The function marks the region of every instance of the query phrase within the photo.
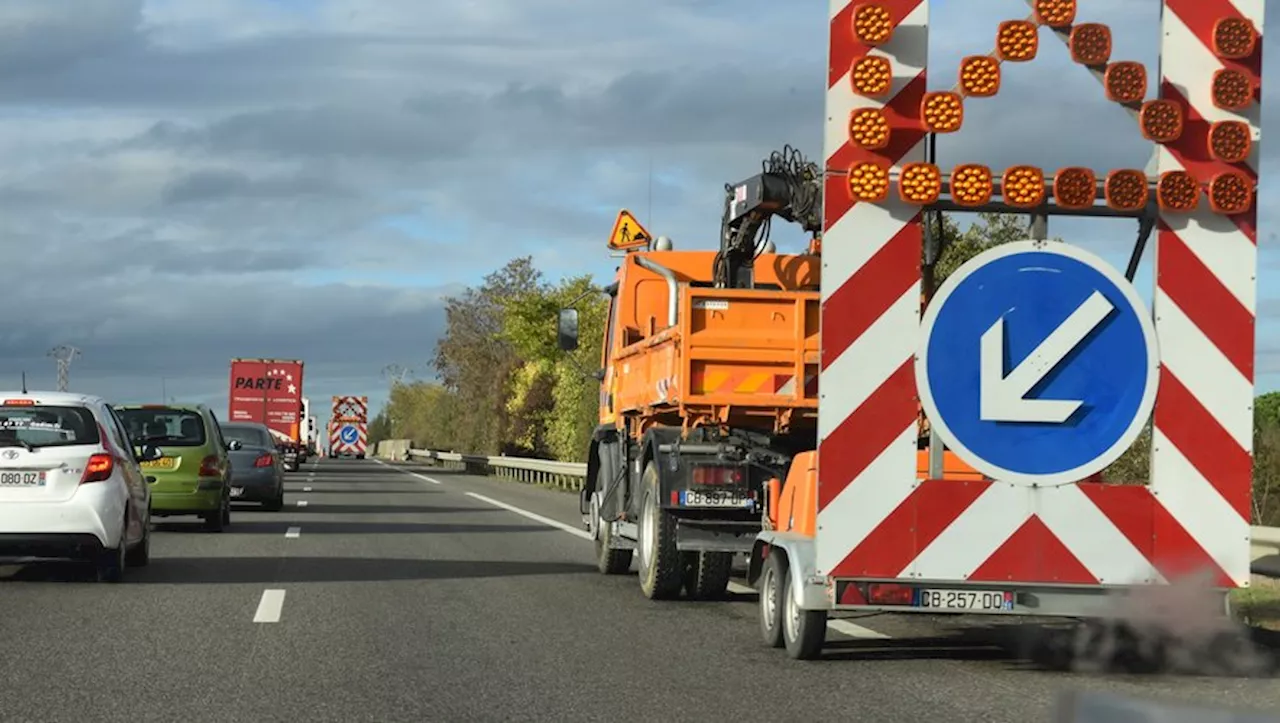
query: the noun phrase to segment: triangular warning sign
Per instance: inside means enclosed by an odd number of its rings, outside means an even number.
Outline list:
[[[649,245],[651,237],[646,228],[627,210],[623,209],[619,213],[608,243],[609,249],[620,250],[629,250],[645,248]]]

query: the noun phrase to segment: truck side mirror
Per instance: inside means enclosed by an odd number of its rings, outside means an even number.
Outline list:
[[[577,350],[579,343],[579,312],[574,307],[560,310],[558,319],[557,332],[557,340],[559,349],[567,352]]]

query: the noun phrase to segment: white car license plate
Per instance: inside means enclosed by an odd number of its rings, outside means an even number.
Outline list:
[[[1013,610],[1012,594],[1002,591],[980,590],[935,590],[920,590],[919,606],[923,608],[956,611],[972,610],[981,611]]]
[[[33,471],[22,471],[20,472],[0,472],[0,486],[44,486],[46,483],[46,473],[42,471],[37,472]]]
[[[230,490],[230,497],[238,497],[242,496],[243,492],[243,487],[232,487]]]
[[[680,501],[682,506],[709,507],[745,507],[749,500],[743,491],[707,491],[687,490],[681,492]]]

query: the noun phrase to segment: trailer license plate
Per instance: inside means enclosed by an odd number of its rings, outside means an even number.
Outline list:
[[[920,590],[919,607],[932,609],[951,610],[1001,611],[1013,609],[1013,593],[1001,591],[977,590]]]
[[[748,498],[743,491],[727,491],[723,490],[707,491],[687,490],[680,493],[680,502],[681,506],[704,507],[745,507],[748,503]]]

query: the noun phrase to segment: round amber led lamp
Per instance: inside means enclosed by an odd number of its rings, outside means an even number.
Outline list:
[[[1083,209],[1092,207],[1097,197],[1097,180],[1096,175],[1091,169],[1082,167],[1070,167],[1058,170],[1054,177],[1053,184],[1053,193],[1055,205],[1065,209]]]
[[[985,55],[973,55],[965,58],[960,62],[959,77],[959,85],[965,96],[982,97],[990,97],[996,95],[1000,87],[1001,81],[1000,63],[996,58]]]
[[[1038,50],[1039,31],[1035,24],[1024,20],[1009,20],[1001,23],[997,31],[996,54],[1001,60],[1013,62],[1024,62],[1032,60],[1036,57]]]
[[[1001,184],[1001,192],[1004,202],[1008,205],[1019,208],[1030,208],[1041,205],[1044,201],[1046,196],[1045,179],[1042,169],[1032,166],[1014,166],[1006,170],[1002,177]]]
[[[1098,66],[1105,65],[1110,59],[1112,48],[1112,35],[1108,26],[1100,23],[1085,23],[1073,27],[1069,36],[1068,45],[1071,56],[1074,62],[1088,66]]]
[[[1035,17],[1038,23],[1051,27],[1057,28],[1070,26],[1074,21],[1077,11],[1077,5],[1076,0],[1037,0],[1034,4]]]
[[[861,162],[850,168],[847,179],[850,195],[855,201],[866,202],[881,202],[887,198],[890,184],[888,168],[874,162]]]
[[[1253,185],[1244,174],[1232,171],[1219,174],[1210,181],[1208,192],[1210,206],[1214,213],[1229,215],[1234,215],[1246,212],[1253,206]]]
[[[1224,17],[1216,21],[1212,33],[1212,46],[1215,54],[1221,58],[1238,60],[1246,58],[1253,54],[1258,40],[1258,35],[1253,23],[1244,18]]]
[[[1184,118],[1182,106],[1176,101],[1164,99],[1158,99],[1144,103],[1139,113],[1139,123],[1142,135],[1147,139],[1157,143],[1169,143],[1175,141],[1181,136],[1184,129]]]
[[[870,98],[881,98],[888,94],[892,83],[892,68],[890,60],[884,57],[868,55],[861,58],[852,65],[850,75],[854,92],[859,95]]]
[[[1170,171],[1161,175],[1157,184],[1157,202],[1163,210],[1177,212],[1189,212],[1194,210],[1199,204],[1200,187],[1195,178],[1185,171]]]
[[[1220,69],[1213,74],[1211,97],[1213,104],[1220,109],[1235,111],[1243,110],[1253,102],[1254,90],[1252,82],[1244,73],[1233,69]]]
[[[941,133],[951,133],[959,130],[963,123],[964,110],[962,97],[955,93],[947,91],[927,92],[923,97],[921,103],[921,120],[926,130],[930,132]]]
[[[849,137],[854,144],[865,149],[872,150],[882,149],[888,145],[891,130],[889,122],[882,110],[875,108],[865,108],[852,111],[849,126]]]
[[[856,38],[863,44],[874,47],[886,43],[891,39],[894,29],[894,24],[892,15],[886,7],[878,4],[864,4],[855,8],[853,15],[853,31]]]
[[[940,169],[934,164],[919,162],[905,164],[899,176],[899,195],[903,202],[920,205],[927,205],[936,202],[941,195],[942,177]]]
[[[1129,212],[1140,210],[1147,206],[1150,194],[1148,180],[1145,173],[1139,170],[1125,169],[1113,171],[1109,173],[1104,185],[1104,197],[1108,207],[1117,211]]]
[[[994,185],[992,172],[989,167],[978,164],[967,164],[956,167],[952,172],[949,185],[950,199],[959,206],[968,207],[977,207],[985,205],[990,202],[994,192]]]
[[[1140,102],[1146,95],[1147,89],[1147,73],[1145,67],[1140,63],[1132,61],[1119,61],[1109,64],[1104,75],[1104,85],[1107,98],[1111,101],[1124,104]]]
[[[1252,147],[1252,133],[1249,125],[1242,121],[1222,121],[1211,124],[1208,135],[1208,149],[1211,157],[1219,161],[1229,163],[1239,163],[1245,161],[1251,153]]]

